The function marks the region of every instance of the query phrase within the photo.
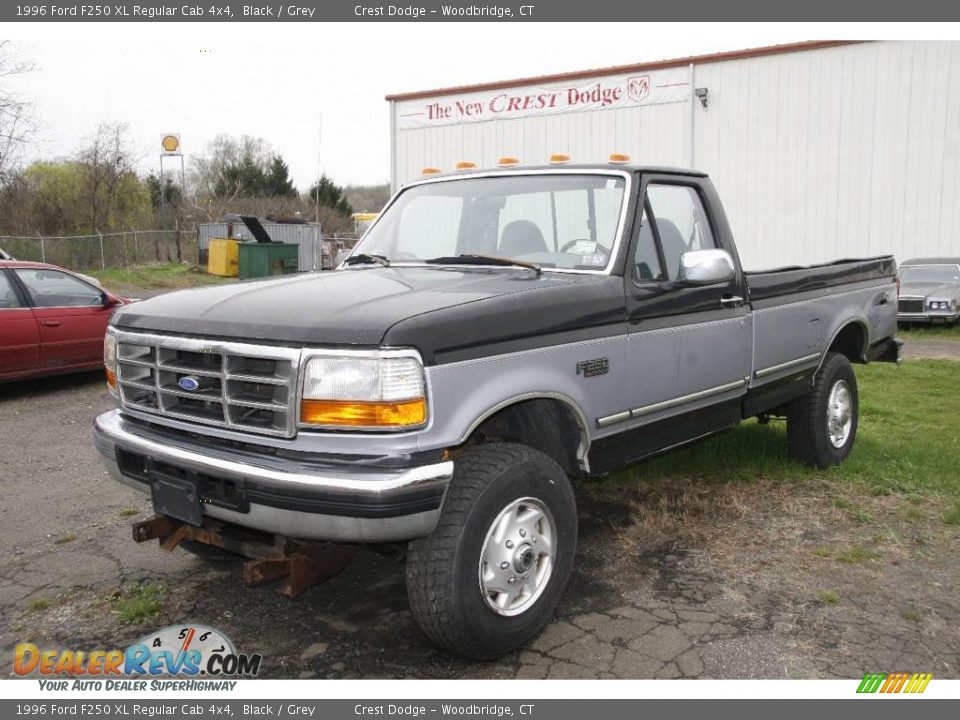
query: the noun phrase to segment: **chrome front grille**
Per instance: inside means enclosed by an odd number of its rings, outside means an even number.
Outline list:
[[[298,349],[121,332],[117,334],[118,387],[124,407],[178,419],[255,433],[291,437],[296,431],[296,390],[300,356]]]
[[[898,312],[905,313],[922,313],[924,310],[924,298],[901,298],[898,302]]]

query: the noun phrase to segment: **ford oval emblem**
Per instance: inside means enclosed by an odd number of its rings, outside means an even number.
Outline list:
[[[178,384],[181,389],[191,392],[198,390],[200,385],[199,380],[193,376],[183,376],[178,380]]]

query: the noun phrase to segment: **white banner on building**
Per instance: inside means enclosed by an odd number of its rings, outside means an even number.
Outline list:
[[[579,111],[632,107],[689,101],[691,91],[689,67],[681,67],[555,83],[542,86],[523,86],[510,89],[495,89],[400,101],[397,107],[397,123],[400,130],[504,119],[553,115]]]

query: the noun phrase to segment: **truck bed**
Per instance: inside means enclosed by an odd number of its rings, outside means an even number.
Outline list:
[[[792,266],[768,270],[745,272],[751,302],[759,301],[791,294],[821,290],[860,282],[894,277],[896,273],[896,263],[893,256],[888,255],[868,258],[844,259],[832,262],[807,266]]]

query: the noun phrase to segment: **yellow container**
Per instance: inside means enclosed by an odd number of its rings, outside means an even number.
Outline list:
[[[209,243],[208,267],[207,272],[211,274],[226,277],[237,277],[239,269],[238,262],[238,240],[229,238],[212,238]]]

